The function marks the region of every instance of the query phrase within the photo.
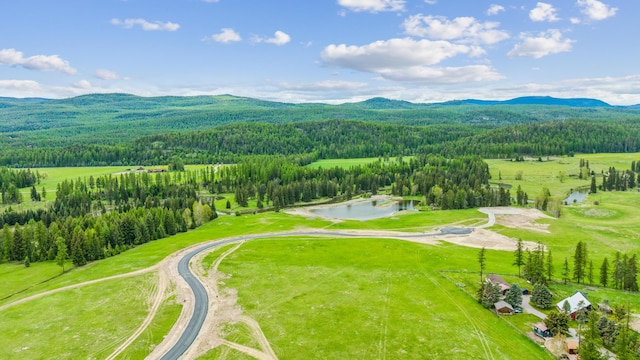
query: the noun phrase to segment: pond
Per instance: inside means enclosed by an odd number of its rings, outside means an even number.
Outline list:
[[[323,208],[309,209],[310,212],[319,216],[328,217],[346,220],[370,220],[389,216],[398,211],[407,210],[414,210],[419,201],[407,200],[396,201],[390,200],[372,200],[368,201]]]
[[[564,201],[565,204],[570,205],[576,203],[580,203],[584,201],[587,197],[589,193],[589,190],[577,190],[570,193],[570,194]]]

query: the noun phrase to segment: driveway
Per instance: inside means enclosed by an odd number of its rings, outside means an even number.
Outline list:
[[[546,314],[545,314],[534,308],[530,305],[530,295],[523,295],[522,298],[522,307],[524,312],[532,314],[538,317],[543,320],[547,318]]]

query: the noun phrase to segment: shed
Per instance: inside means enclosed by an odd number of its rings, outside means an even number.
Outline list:
[[[501,314],[509,314],[509,315],[514,313],[514,310],[512,306],[508,303],[504,301],[500,301],[494,304],[494,305],[496,312],[496,313]]]
[[[544,322],[538,322],[533,325],[533,327],[535,334],[539,336],[544,338],[548,337],[552,337],[551,331],[549,330]]]
[[[578,350],[578,341],[574,339],[566,339],[565,342],[567,346],[567,351],[570,355],[574,355],[577,354]]]

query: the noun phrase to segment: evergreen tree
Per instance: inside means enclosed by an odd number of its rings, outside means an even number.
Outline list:
[[[598,317],[596,312],[593,311],[589,313],[588,318],[587,327],[582,330],[582,336],[580,342],[579,355],[581,360],[604,360],[605,358],[600,352],[600,348],[602,345],[602,341],[598,325]]]
[[[481,303],[485,308],[489,309],[493,307],[495,303],[499,301],[501,293],[500,288],[497,284],[493,285],[489,283],[485,283],[483,290],[482,296]]]
[[[480,282],[484,282],[483,277],[483,273],[485,269],[486,262],[485,251],[485,247],[482,247],[478,255],[478,261],[480,269]]]
[[[547,259],[546,269],[547,271],[547,279],[550,283],[552,281],[552,277],[554,270],[552,255],[550,250],[548,250]]]
[[[531,295],[531,301],[537,306],[544,309],[551,307],[552,303],[552,295],[549,289],[545,285],[538,283],[536,283],[533,288]]]
[[[28,268],[29,266],[30,268],[30,260],[28,255],[27,255],[24,260],[24,266]]]
[[[516,284],[512,284],[510,288],[506,291],[505,297],[505,301],[514,307],[518,307],[522,305],[522,289]]]
[[[67,261],[67,245],[63,238],[62,237],[58,237],[57,239],[56,237],[56,247],[58,248],[58,252],[56,256],[56,263],[57,265],[62,267],[62,272],[64,272],[64,263],[66,259]]]
[[[593,263],[592,259],[591,261],[589,261],[587,268],[587,277],[589,284],[589,285],[593,285],[594,281]]]
[[[570,319],[568,315],[561,312],[554,311],[548,314],[548,318],[544,319],[544,323],[554,336],[559,335],[564,335],[568,334],[569,324]]]
[[[514,261],[513,265],[517,266],[518,268],[518,275],[520,278],[521,274],[521,268],[523,264],[524,266],[524,261],[523,244],[522,239],[518,238],[517,245],[516,249],[514,253]]]
[[[600,284],[605,288],[608,284],[608,280],[609,276],[608,271],[609,268],[608,259],[605,257],[602,264],[600,268]]]
[[[597,188],[595,176],[592,176],[591,178],[590,193],[593,194],[597,193]]]
[[[574,257],[574,261],[573,278],[578,284],[581,283],[583,278],[584,278],[585,270],[583,266],[584,261],[583,258],[584,254],[583,247],[583,242],[579,241],[576,246]]]
[[[85,251],[85,235],[83,230],[77,225],[73,232],[72,242],[71,249],[71,257],[74,265],[78,267],[85,265],[87,261]]]

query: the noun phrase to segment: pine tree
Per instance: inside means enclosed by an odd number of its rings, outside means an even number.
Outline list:
[[[67,255],[67,247],[65,243],[65,240],[61,237],[57,237],[56,242],[57,251],[56,260],[56,264],[62,267],[62,272],[64,272],[64,262],[66,261]]]
[[[600,348],[602,345],[602,341],[598,325],[598,317],[596,311],[589,312],[587,326],[583,331],[583,334],[580,343],[579,355],[581,360],[604,360],[604,356],[600,352]]]
[[[486,252],[485,247],[482,247],[478,255],[478,260],[480,268],[480,282],[483,282],[483,273],[485,269],[486,262],[485,253]]]
[[[514,307],[518,307],[522,305],[522,289],[516,284],[512,284],[510,288],[506,291],[505,297],[505,301]]]
[[[593,260],[589,261],[587,269],[587,278],[589,282],[589,285],[593,285],[594,280],[593,265]]]
[[[544,285],[537,282],[533,287],[531,295],[531,301],[537,306],[544,309],[551,307],[552,303],[552,295],[549,289]]]
[[[597,193],[597,188],[595,176],[592,176],[591,178],[590,193],[593,194]]]
[[[574,257],[574,261],[573,278],[577,283],[581,283],[584,276],[583,259],[584,252],[583,251],[583,245],[582,241],[579,241],[576,246]]]
[[[548,250],[547,259],[546,269],[547,271],[547,279],[550,283],[552,281],[552,277],[554,270],[552,255],[550,250]]]
[[[521,266],[524,265],[524,261],[523,244],[522,239],[518,238],[517,245],[516,249],[514,253],[514,257],[515,257],[513,265],[517,266],[518,268],[518,275],[520,278],[521,274]]]
[[[609,268],[608,259],[605,257],[602,264],[600,268],[600,284],[605,288],[608,284],[608,280],[609,276],[608,271]]]

